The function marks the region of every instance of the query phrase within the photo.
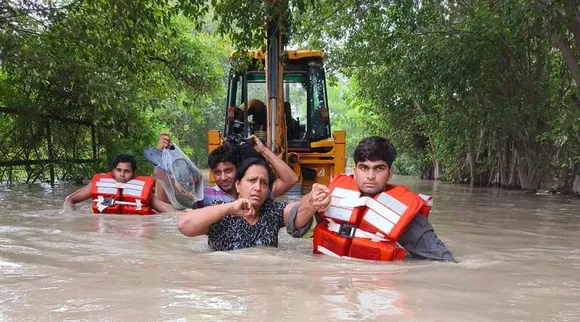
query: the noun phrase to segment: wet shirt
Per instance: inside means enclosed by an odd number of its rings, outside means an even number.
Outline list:
[[[406,249],[410,256],[416,258],[446,261],[454,261],[454,257],[442,240],[438,238],[434,231],[434,229],[426,217],[418,213],[409,223],[405,230],[397,242]]]
[[[236,215],[228,215],[216,222],[210,225],[208,232],[208,245],[213,249],[219,251],[225,251],[260,246],[278,247],[278,233],[281,228],[285,227],[284,218],[284,209],[288,203],[279,202],[271,199],[267,199],[261,208],[258,221],[252,225],[242,218]],[[213,204],[225,203],[217,200]]]
[[[234,201],[233,197],[223,191],[216,185],[212,187],[204,187],[204,196],[203,200],[199,201],[196,208],[200,208],[220,203],[228,203]]]

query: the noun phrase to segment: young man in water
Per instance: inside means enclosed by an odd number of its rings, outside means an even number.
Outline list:
[[[368,259],[373,252],[374,259],[387,260],[401,259],[404,253],[398,252],[393,242],[397,242],[414,258],[444,261],[454,261],[453,255],[436,235],[432,226],[427,219],[428,211],[424,200],[418,195],[401,186],[387,184],[393,175],[392,165],[396,156],[396,149],[387,139],[376,136],[364,138],[357,146],[354,152],[355,168],[352,175],[337,175],[331,183],[330,188],[334,200],[330,210],[320,215],[325,218],[315,229],[314,241],[315,253],[328,253],[328,246],[323,245],[325,240],[331,239],[338,235],[338,241],[344,241],[344,237],[350,238],[354,248],[355,240],[358,248],[347,250],[348,255],[339,254],[337,255]],[[366,212],[353,224],[344,224],[344,220],[353,220],[364,201],[366,204]],[[392,246],[379,247],[381,240]],[[353,255],[354,251],[359,253],[361,248],[366,248],[365,252]],[[388,238],[389,234],[401,237]],[[374,232],[383,230],[381,234]],[[322,239],[322,244],[317,245]]]
[[[240,160],[238,147],[233,146],[228,144],[224,144],[213,150],[208,157],[208,165],[215,179],[216,185],[212,187],[204,187],[204,199],[194,206],[197,208],[213,205],[216,201],[223,202],[231,202],[237,199],[237,193],[234,185],[238,166]],[[274,153],[265,147],[263,143],[253,135],[249,137],[252,141],[254,150],[262,156],[270,163],[279,177],[273,184],[270,196],[274,198],[279,197],[289,190],[292,186],[298,182],[298,178],[293,170],[281,159]],[[168,132],[161,131],[157,146],[159,150],[171,147],[171,139]],[[168,199],[165,191],[161,185],[157,185],[157,197],[168,203]]]
[[[135,178],[135,171],[137,168],[136,162],[133,156],[125,154],[119,154],[113,161],[112,178],[118,183],[126,183]],[[67,196],[65,200],[65,208],[74,210],[76,204],[91,198],[91,191],[92,183],[91,183]],[[175,210],[168,204],[160,200],[152,194],[149,206],[157,212],[171,212]]]

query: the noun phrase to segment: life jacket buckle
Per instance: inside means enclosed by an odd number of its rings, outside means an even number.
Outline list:
[[[113,206],[115,203],[115,199],[111,198],[104,198],[101,200],[99,200],[99,204],[104,205],[102,206],[108,207]]]
[[[354,238],[357,230],[356,226],[351,224],[346,224],[342,223],[344,224],[340,224],[338,232],[339,235],[350,239]]]

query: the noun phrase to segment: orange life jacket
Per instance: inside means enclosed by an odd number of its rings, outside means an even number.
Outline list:
[[[428,216],[432,204],[429,196],[421,195],[412,192],[404,186],[388,185],[384,191],[373,198],[367,197],[360,197],[361,193],[352,175],[339,174],[332,181],[329,187],[332,199],[330,207],[324,212],[320,214],[323,221],[315,227],[313,240],[314,246],[314,253],[322,253],[341,257],[344,256],[363,259],[388,261],[403,259],[406,251],[398,246],[396,242],[400,237],[407,225],[417,213]]]
[[[114,179],[113,175],[110,171],[109,173],[103,173],[95,174],[92,179],[91,186],[92,209],[94,213],[125,214],[149,215],[155,213],[150,206],[155,181],[153,177],[139,176],[125,183],[118,182]]]

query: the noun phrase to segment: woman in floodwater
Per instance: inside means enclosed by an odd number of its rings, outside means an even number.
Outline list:
[[[214,250],[223,251],[239,249],[257,246],[278,246],[278,231],[287,225],[287,231],[293,236],[298,237],[308,230],[315,212],[324,210],[330,205],[330,196],[327,186],[314,184],[310,193],[302,197],[300,201],[289,203],[275,201],[269,197],[274,177],[271,169],[265,161],[255,158],[250,158],[242,162],[239,167],[236,178],[235,186],[238,193],[238,199],[230,203],[222,203],[211,206],[185,212],[178,221],[178,228],[181,233],[189,237],[207,234],[209,246]]]

